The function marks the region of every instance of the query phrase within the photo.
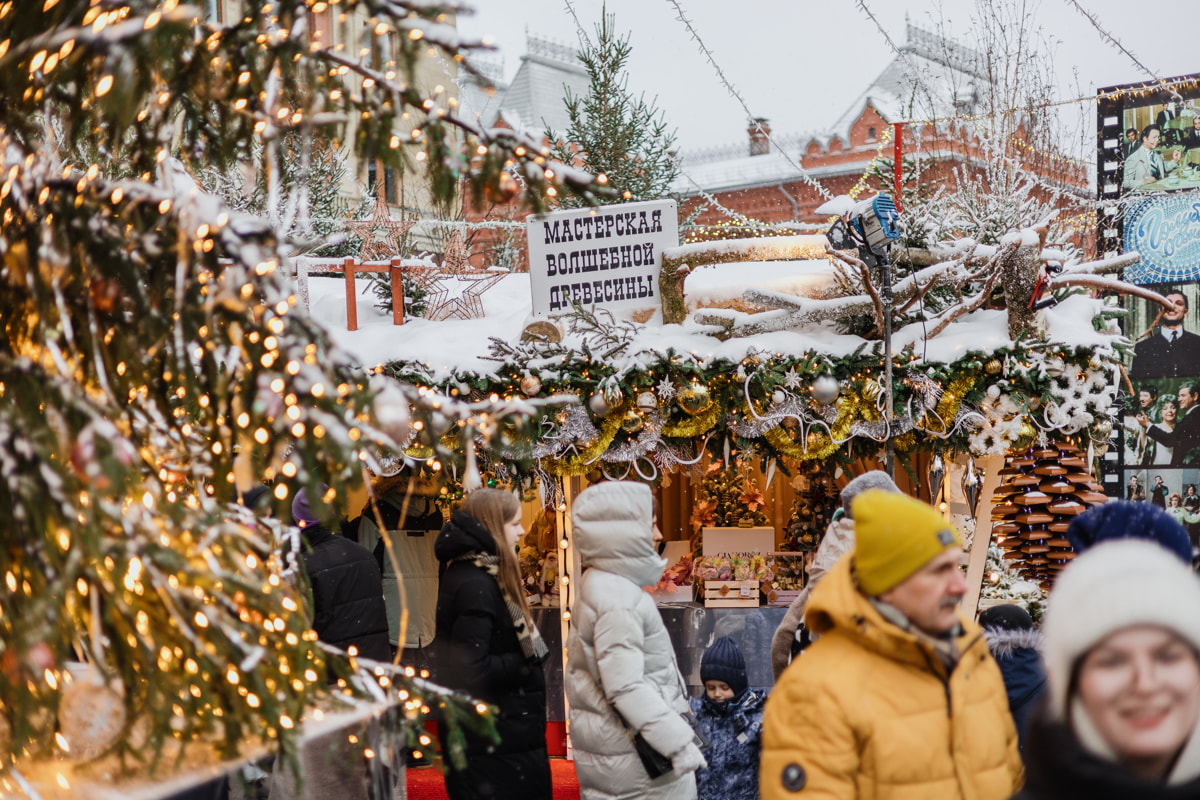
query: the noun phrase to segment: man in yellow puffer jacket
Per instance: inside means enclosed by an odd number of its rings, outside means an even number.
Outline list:
[[[821,637],[787,668],[766,703],[760,781],[763,800],[826,798],[874,800],[1006,800],[1021,786],[1022,769],[1002,678],[978,626],[962,617],[957,607],[967,588],[961,571],[962,541],[947,519],[926,504],[902,495],[872,489],[855,498],[852,508],[857,537],[856,549],[841,559],[814,590],[805,623]]]

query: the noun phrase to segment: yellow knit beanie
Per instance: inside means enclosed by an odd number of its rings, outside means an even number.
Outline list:
[[[945,551],[962,548],[961,538],[945,517],[935,509],[923,502],[901,494],[875,489],[861,493],[853,500],[852,513],[855,525],[856,546],[854,564],[859,586],[866,596],[876,597],[898,585]]]

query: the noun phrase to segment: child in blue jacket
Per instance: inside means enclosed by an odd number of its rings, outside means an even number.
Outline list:
[[[700,673],[705,689],[704,697],[690,699],[691,709],[698,719],[700,729],[712,745],[706,756],[709,765],[696,773],[699,800],[757,800],[759,796],[759,764],[761,745],[763,709],[766,697],[749,688],[743,655],[736,642],[728,636],[722,636],[714,641],[702,657]]]

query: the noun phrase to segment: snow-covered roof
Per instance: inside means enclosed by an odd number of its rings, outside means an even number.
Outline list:
[[[984,74],[980,54],[953,41],[909,24],[907,28],[907,42],[873,82],[863,90],[830,126],[809,134],[773,134],[772,139],[779,147],[772,146],[768,154],[749,156],[745,144],[723,148],[723,157],[714,157],[714,150],[681,154],[683,174],[671,190],[686,195],[695,193],[698,186],[706,192],[765,185],[800,178],[799,164],[813,177],[862,172],[875,154],[874,146],[864,151],[863,160],[823,167],[804,165],[801,157],[809,142],[816,141],[825,149],[835,137],[848,146],[852,126],[870,106],[886,121],[929,119],[974,112]],[[787,158],[778,151],[780,147],[787,153]]]
[[[681,175],[672,186],[671,191],[685,195],[695,193],[697,186],[706,191],[719,191],[798,180],[800,173],[798,167],[802,167],[813,178],[846,174],[860,175],[875,155],[875,147],[863,152],[863,159],[822,166],[811,166],[805,164],[799,151],[781,152],[774,148],[767,154],[752,156],[748,155],[695,165],[683,164]]]
[[[576,51],[571,48],[531,36],[527,36],[527,53],[521,57],[521,64],[511,83],[498,99],[498,116],[516,130],[539,137],[547,127],[555,131],[565,131],[569,124],[564,101],[568,92],[575,96],[583,96],[587,91],[589,83],[587,73],[579,62]]]
[[[850,129],[869,103],[886,121],[939,118],[975,112],[985,75],[980,54],[953,41],[909,24],[907,28],[907,42],[880,74],[849,106],[829,129],[830,134],[848,137]]]
[[[528,273],[511,273],[481,297],[485,316],[480,319],[433,321],[411,317],[403,326],[393,326],[390,312],[380,311],[365,279],[360,279],[357,299],[358,331],[346,331],[344,278],[309,278],[310,316],[328,330],[336,345],[355,363],[368,367],[400,361],[428,365],[437,380],[464,373],[493,374],[498,363],[488,360],[490,336],[515,344],[526,325],[534,321]],[[657,312],[640,330],[629,352],[696,354],[704,359],[721,358],[737,361],[753,353],[769,352],[800,357],[815,352],[844,358],[865,344],[861,337],[836,332],[828,323],[816,323],[800,328],[722,340],[689,319],[682,324],[663,325]],[[697,270],[688,279],[684,291],[689,308],[738,297],[749,286],[810,296],[830,282],[830,268],[827,260],[741,263]],[[1014,345],[1008,334],[1006,315],[1003,310],[980,310],[956,320],[936,339],[924,340],[924,326],[914,323],[895,332],[894,350],[913,344],[917,355],[927,361],[950,363],[971,351],[990,351]],[[1113,336],[1095,330],[1091,321],[1099,312],[1102,301],[1076,294],[1046,312],[1049,340],[1066,346],[1111,348]]]

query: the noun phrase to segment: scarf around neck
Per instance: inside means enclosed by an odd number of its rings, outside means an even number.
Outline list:
[[[503,582],[497,579],[497,583],[512,621],[522,652],[527,659],[533,659],[540,663],[548,656],[549,651],[539,630],[527,620],[517,599],[511,596]],[[473,564],[493,577],[498,578],[500,562],[499,556],[477,551],[473,551],[454,558],[453,561],[464,561]]]

